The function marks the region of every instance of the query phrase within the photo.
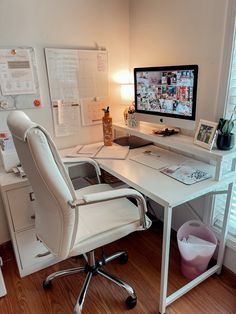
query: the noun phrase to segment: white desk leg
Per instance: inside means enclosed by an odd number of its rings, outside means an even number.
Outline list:
[[[163,233],[162,254],[161,275],[160,291],[160,295],[159,312],[162,314],[165,314],[166,304],[167,291],[168,281],[169,257],[170,249],[170,241],[171,229],[172,211],[172,207],[166,206],[164,208],[164,226]]]
[[[232,200],[232,193],[234,185],[233,183],[230,183],[228,187],[227,197],[226,201],[225,208],[223,223],[221,235],[221,240],[220,240],[218,256],[217,261],[217,265],[221,267],[219,269],[216,274],[220,274],[222,266],[224,255],[225,248],[227,235],[228,231],[228,225],[230,213],[230,211]]]

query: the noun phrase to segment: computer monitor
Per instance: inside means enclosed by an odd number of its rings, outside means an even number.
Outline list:
[[[187,129],[194,129],[195,125],[196,103],[198,71],[198,65],[181,65],[177,66],[168,66],[152,67],[134,68],[134,75],[135,101],[135,110],[137,114],[137,119],[140,121]]]

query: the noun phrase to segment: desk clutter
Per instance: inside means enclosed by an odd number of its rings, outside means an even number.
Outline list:
[[[12,170],[15,175],[21,177],[21,178],[25,178],[26,176],[26,175],[22,167],[20,166],[16,166],[18,167],[13,167]]]
[[[176,134],[177,134],[181,131],[179,129],[175,128],[170,128],[172,129],[166,128],[161,128],[159,129],[155,129],[151,132],[153,132],[153,134],[161,136],[170,136]]]
[[[169,150],[163,149],[154,145],[148,145],[147,146],[148,141],[143,140],[142,144],[147,145],[138,151],[137,154],[133,154],[128,158],[133,161],[159,171],[164,174],[184,184],[189,185],[205,180],[213,176],[213,166],[187,157]],[[96,159],[112,159],[123,160],[127,158],[129,153],[129,146],[122,146],[115,143],[111,146],[104,146],[103,141],[98,143],[96,143],[85,145],[79,145],[69,151],[66,152],[65,157],[71,158],[76,157],[88,157]],[[125,137],[119,140],[128,145],[128,138]],[[137,143],[141,143],[138,138]]]

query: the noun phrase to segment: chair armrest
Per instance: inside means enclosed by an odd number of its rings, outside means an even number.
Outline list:
[[[100,180],[101,171],[99,166],[97,162],[91,158],[85,157],[65,157],[61,159],[63,160],[62,161],[67,168],[73,166],[80,165],[86,163],[90,164],[94,167],[96,174],[98,182],[99,183],[101,183]]]
[[[137,202],[138,207],[140,212],[141,224],[142,224],[144,229],[146,229],[150,226],[147,223],[145,214],[147,210],[146,202],[142,194],[137,191],[133,189],[127,188],[123,188],[121,189],[111,190],[103,192],[88,194],[84,195],[82,199],[85,201],[85,204],[98,202],[116,199],[127,197],[132,198],[134,198]]]

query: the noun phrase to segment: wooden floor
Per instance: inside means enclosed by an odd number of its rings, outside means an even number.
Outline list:
[[[100,276],[93,277],[85,302],[83,314],[113,314],[126,313],[139,314],[146,313],[151,314],[158,313],[159,291],[161,256],[161,243],[162,229],[161,225],[157,224],[147,231],[133,234],[104,248],[107,254],[119,249],[126,249],[129,253],[129,262],[125,265],[119,265],[116,260],[106,265],[107,271],[111,272],[124,279],[134,287],[138,296],[138,305],[132,310],[127,310],[124,302],[127,296],[123,290]],[[2,269],[8,294],[0,299],[0,314],[60,314],[71,313],[83,281],[84,275],[82,274],[61,278],[55,281],[50,291],[43,291],[42,282],[46,275],[58,270],[75,266],[82,263],[84,259],[70,259],[23,278],[19,277],[12,251],[3,246],[0,249],[0,254],[5,262]],[[215,275],[204,282],[168,307],[166,313],[196,314],[203,313],[211,314],[222,313],[236,313],[236,276],[224,269],[220,276]],[[188,281],[180,274],[180,259],[174,235],[171,248],[169,287],[168,293],[173,292]]]

